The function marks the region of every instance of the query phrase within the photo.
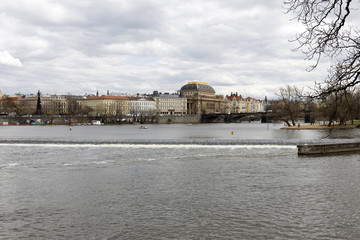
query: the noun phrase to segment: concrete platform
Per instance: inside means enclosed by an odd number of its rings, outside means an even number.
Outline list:
[[[355,152],[360,151],[360,142],[356,142],[352,143],[348,143],[330,144],[303,144],[297,145],[298,151],[298,155],[308,155],[323,154],[340,153],[351,152]]]

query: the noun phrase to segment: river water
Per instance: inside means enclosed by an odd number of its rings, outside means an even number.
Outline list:
[[[246,239],[360,239],[360,155],[349,154],[309,157],[298,157],[296,143],[360,141],[359,129],[334,131],[322,130],[280,130],[281,124],[243,124],[147,125],[148,129],[139,129],[139,125],[105,126],[73,126],[70,132],[69,126],[0,126],[0,239]]]

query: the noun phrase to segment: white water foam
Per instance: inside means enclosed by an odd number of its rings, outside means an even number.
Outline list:
[[[259,148],[272,148],[270,149],[279,148],[295,148],[299,144],[319,144],[342,143],[353,142],[359,140],[343,139],[309,139],[305,140],[289,139],[243,139],[239,140],[219,139],[155,139],[150,140],[142,139],[104,141],[100,139],[95,141],[78,140],[74,141],[42,140],[38,140],[19,139],[15,140],[4,140],[0,141],[0,146],[36,147],[47,147],[51,148],[55,147],[60,148],[173,148],[242,148],[254,149]]]
[[[21,165],[18,163],[10,163],[6,164],[0,165],[0,169],[3,168],[9,168],[19,166]]]
[[[63,166],[70,167],[75,166],[79,166],[96,165],[103,165],[115,163],[112,161],[92,161],[88,162],[80,162],[64,163],[60,164]]]
[[[69,143],[61,144],[51,144],[35,143],[37,144],[31,143],[11,143],[7,144],[3,142],[0,146],[8,146],[29,147],[33,147],[56,148],[148,148],[152,149],[157,148],[169,148],[173,149],[175,148],[179,149],[188,148],[205,148],[212,149],[210,148],[224,149],[228,148],[239,149],[272,149],[276,148],[281,149],[295,149],[297,145],[276,145],[272,144],[242,145],[214,145],[192,144],[67,144]]]

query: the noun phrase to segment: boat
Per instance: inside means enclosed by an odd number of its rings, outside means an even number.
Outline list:
[[[147,127],[142,125],[142,126],[139,127],[139,129],[147,129]]]

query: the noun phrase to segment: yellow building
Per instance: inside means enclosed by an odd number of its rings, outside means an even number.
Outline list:
[[[130,114],[130,112],[131,102],[129,97],[117,96],[95,96],[93,97],[89,97],[82,100],[82,109],[84,109],[88,108],[89,110],[89,114],[93,116],[124,116]]]
[[[180,89],[180,93],[185,96],[186,96],[187,100],[187,108],[188,114],[206,114],[211,113],[224,112],[224,110],[226,103],[223,96],[215,96],[215,90],[207,83],[195,81],[196,82],[189,82]]]

